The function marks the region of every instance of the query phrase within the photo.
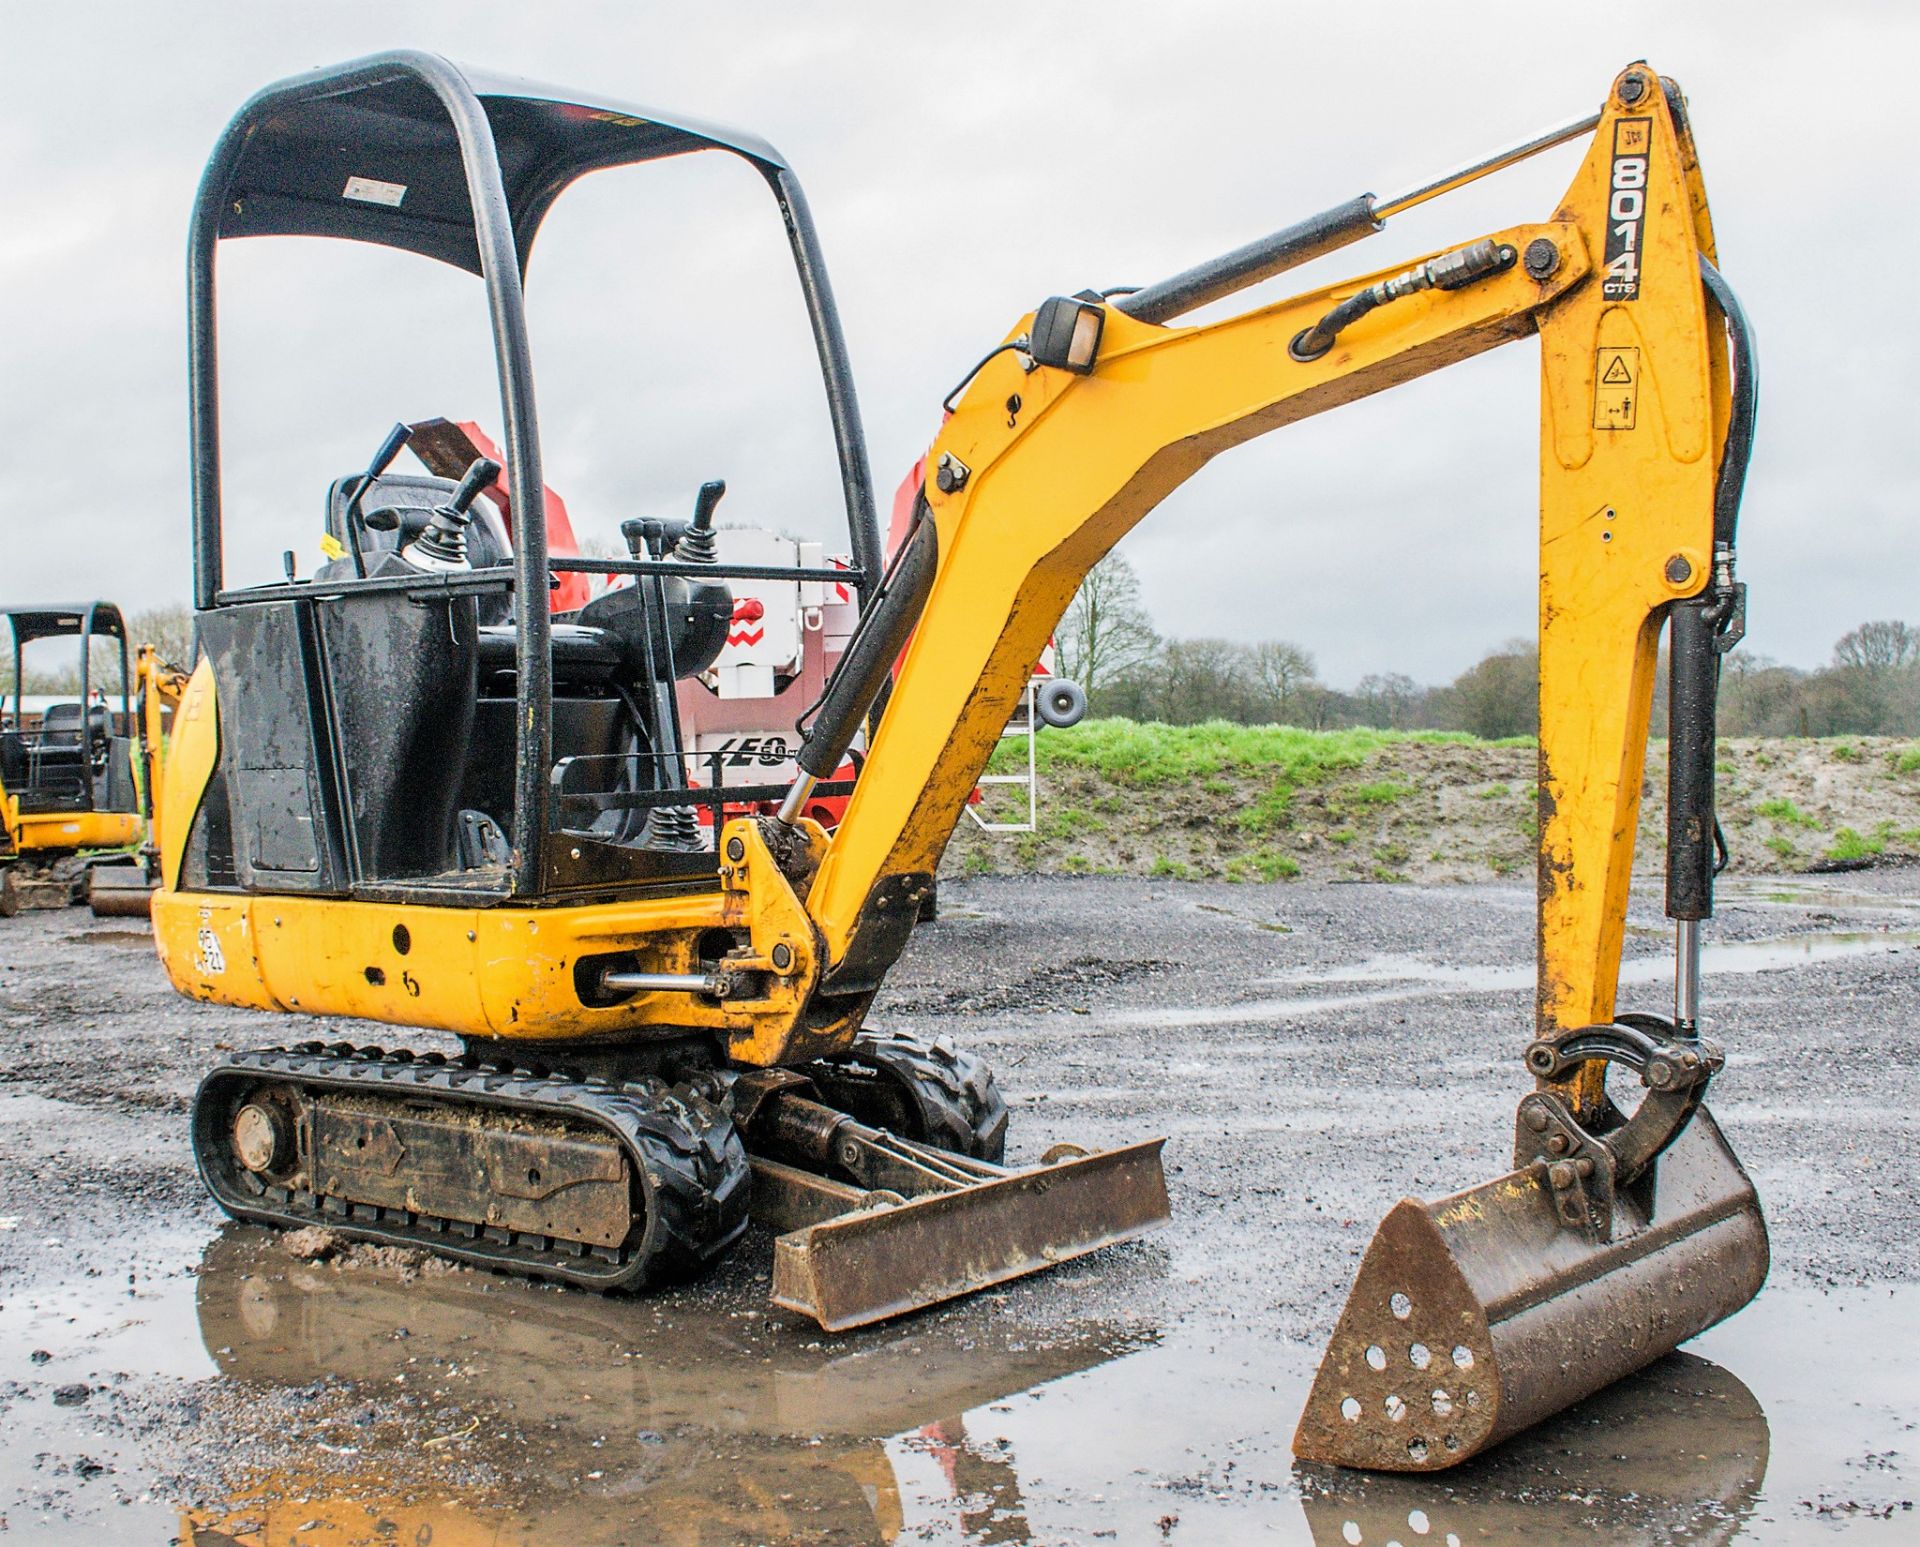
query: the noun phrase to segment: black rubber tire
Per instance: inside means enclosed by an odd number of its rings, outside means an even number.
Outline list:
[[[848,1054],[834,1060],[818,1060],[802,1068],[825,1103],[868,1124],[931,1146],[997,1164],[1004,1158],[1008,1111],[989,1065],[943,1038],[931,1044],[907,1034],[864,1031]]]
[[[637,1287],[682,1281],[698,1275],[731,1248],[748,1226],[750,1174],[745,1144],[727,1113],[685,1086],[669,1089],[661,1080],[649,1079],[625,1084],[623,1094],[647,1099],[654,1110],[639,1139],[645,1163],[638,1181],[646,1216],[639,1247],[649,1260]]]
[[[1040,720],[1047,726],[1060,729],[1070,728],[1084,718],[1088,705],[1086,690],[1071,680],[1054,678],[1042,683],[1036,691],[1036,704]]]

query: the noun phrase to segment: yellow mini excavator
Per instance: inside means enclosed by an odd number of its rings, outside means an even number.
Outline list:
[[[167,735],[170,719],[187,683],[188,674],[169,664],[153,644],[141,644],[135,650],[132,728],[138,733],[134,750],[139,778],[139,796],[144,838],[137,853],[94,866],[88,874],[87,899],[94,914],[101,917],[148,917],[152,893],[159,879],[159,793],[164,782]]]
[[[0,917],[12,917],[25,908],[61,908],[87,900],[98,852],[122,850],[139,841],[144,828],[129,729],[133,721],[126,627],[119,610],[109,602],[70,605],[36,605],[0,609],[9,626],[12,644],[12,708],[0,697]],[[30,728],[25,701],[25,647],[40,640],[75,639],[79,654],[78,698],[49,704]],[[95,681],[95,641],[118,646],[118,717]]]
[[[1450,1465],[1665,1352],[1750,1300],[1766,1272],[1766,1237],[1754,1191],[1700,1101],[1722,1058],[1698,1027],[1698,941],[1715,871],[1713,717],[1718,658],[1744,627],[1733,531],[1754,428],[1754,363],[1742,313],[1719,274],[1693,139],[1679,89],[1641,64],[1620,73],[1598,112],[1394,198],[1362,197],[1151,287],[1048,298],[956,388],[907,537],[884,568],[848,362],[812,223],[794,173],[766,142],[709,123],[473,73],[426,54],[392,52],[275,84],[245,104],[215,148],[192,219],[189,281],[198,663],[178,709],[162,797],[157,946],[178,989],[208,1001],[454,1032],[463,1055],[313,1042],[227,1056],[206,1074],[191,1120],[197,1164],[216,1199],[236,1217],[426,1247],[462,1260],[609,1290],[694,1271],[731,1246],[752,1213],[777,1226],[773,1298],[838,1330],[932,1303],[1136,1235],[1166,1218],[1159,1140],[1005,1168],[1006,1107],[987,1069],[965,1051],[867,1027],[868,1007],[905,945],[949,834],[1050,633],[1086,571],[1180,481],[1237,443],[1522,337],[1542,343],[1539,994],[1512,1172],[1452,1199],[1395,1208],[1365,1258],[1295,1442],[1303,1457],[1406,1471]],[[852,571],[727,567],[714,554],[715,481],[686,520],[629,519],[629,559],[550,556],[522,278],[542,217],[581,174],[688,153],[741,156],[766,179],[784,220],[818,348],[843,476]],[[329,561],[308,578],[231,589],[224,576],[213,274],[225,238],[317,234],[415,251],[478,275],[488,298],[506,434],[505,467],[476,456],[457,481],[389,471],[410,437],[445,442],[445,421],[395,428],[368,466],[325,492]],[[795,785],[748,791],[690,777],[672,688],[713,659],[730,613],[729,578],[849,579],[860,595],[859,627],[811,722]],[[1588,145],[1559,210],[1411,263],[1186,328],[1173,318],[1371,233],[1397,213],[1552,144]],[[1674,1016],[1615,1012],[1615,994],[1659,636],[1671,627],[1669,912],[1679,922]],[[800,813],[864,724],[869,753],[832,835]],[[556,615],[555,576],[599,572],[623,583]],[[1609,1065],[1639,1079],[1630,1115],[1608,1099]],[[722,801],[778,801],[778,817],[728,819]]]

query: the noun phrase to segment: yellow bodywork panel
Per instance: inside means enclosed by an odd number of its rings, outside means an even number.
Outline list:
[[[138,813],[94,812],[64,812],[19,814],[16,800],[7,800],[6,821],[16,850],[23,855],[91,849],[123,848],[138,842],[142,834],[142,823]]]
[[[218,758],[217,692],[211,663],[203,658],[188,684],[176,715],[162,795],[162,887],[150,904],[157,950],[177,990],[197,999],[260,1009],[362,1018],[494,1040],[558,1041],[699,1029],[719,1033],[739,1062],[767,1062],[801,1044],[796,1035],[767,1036],[767,1026],[785,1028],[799,1020],[820,965],[817,934],[751,821],[731,821],[722,832],[719,891],[567,907],[470,907],[369,901],[325,895],[245,894],[181,888],[180,877],[193,821]],[[681,991],[606,996],[596,988],[600,968],[683,974],[700,972],[702,935],[719,928],[749,941],[725,959],[746,990],[720,1003]],[[816,825],[810,841],[825,843]]]

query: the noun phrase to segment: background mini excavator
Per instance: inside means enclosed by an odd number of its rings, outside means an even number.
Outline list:
[[[867,1028],[868,1007],[907,940],[956,818],[1081,577],[1133,525],[1212,456],[1254,436],[1536,332],[1542,345],[1540,981],[1513,1172],[1451,1200],[1400,1205],[1375,1236],[1295,1441],[1303,1456],[1388,1469],[1445,1467],[1661,1354],[1749,1300],[1766,1272],[1766,1236],[1753,1190],[1700,1101],[1722,1055],[1698,1033],[1698,923],[1711,912],[1713,709],[1719,655],[1742,630],[1733,531],[1752,436],[1754,381],[1746,323],[1721,277],[1683,99],[1642,64],[1620,74],[1600,111],[1390,200],[1363,196],[1152,287],[1048,299],[976,367],[932,449],[910,530],[885,572],[854,391],[815,232],[794,173],[763,140],[702,122],[466,72],[430,55],[394,52],[281,82],[240,109],[203,176],[190,242],[195,587],[201,657],[178,709],[162,799],[157,945],[181,992],[226,1003],[447,1030],[463,1056],[317,1043],[227,1056],[207,1074],[193,1110],[193,1147],[213,1195],[239,1218],[333,1228],[590,1287],[619,1288],[696,1270],[732,1244],[751,1211],[778,1226],[773,1297],[835,1329],[883,1318],[1130,1237],[1167,1216],[1158,1141],[1003,1169],[1007,1110],[988,1070],[965,1052]],[[522,273],[550,205],[584,172],[693,152],[741,156],[764,176],[785,221],[823,370],[843,479],[851,571],[717,563],[712,482],[687,521],[628,520],[629,559],[549,557]],[[507,435],[503,463],[475,455],[456,480],[391,474],[408,427],[326,497],[337,557],[309,579],[231,589],[224,581],[213,255],[225,238],[317,234],[415,251],[478,274],[487,292]],[[689,788],[674,685],[712,662],[732,612],[728,578],[852,581],[862,614],[785,788]],[[1173,318],[1376,231],[1388,217],[1538,150],[1582,139],[1589,148],[1559,211],[1416,262],[1188,328]],[[1678,936],[1675,1015],[1615,1014],[1614,1000],[1659,634],[1671,625],[1672,779],[1667,898]],[[832,835],[802,813],[864,724],[869,754]],[[555,615],[551,584],[596,571],[629,583]],[[1608,1066],[1636,1074],[1646,1093],[1630,1117],[1607,1099]],[[777,816],[725,816],[723,801],[778,800]]]
[[[92,877],[145,835],[141,796],[135,779],[131,682],[126,626],[118,609],[106,601],[67,605],[47,604],[0,609],[9,629],[13,670],[11,708],[0,694],[0,917],[11,917],[28,908],[62,908],[87,900]],[[26,701],[25,648],[38,641],[75,640],[79,658],[79,696],[47,705],[30,727]],[[96,679],[95,640],[118,650],[117,711]]]

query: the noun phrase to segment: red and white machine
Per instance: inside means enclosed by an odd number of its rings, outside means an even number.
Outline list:
[[[826,581],[733,579],[734,609],[726,646],[707,673],[679,684],[677,694],[692,783],[709,788],[716,763],[725,784],[788,783],[796,776],[800,718],[818,701],[859,620],[852,586]],[[980,816],[978,794],[967,813],[985,831],[1033,831],[1037,801],[1033,737],[1039,724],[1068,727],[1084,716],[1087,698],[1078,685],[1057,677],[1051,640],[1036,664],[1022,708],[1004,734],[1027,740],[1025,773],[983,775],[981,783],[1025,786],[1025,820],[995,821]],[[753,528],[719,528],[715,535],[722,563],[774,567],[847,567],[845,555],[825,555],[820,545]],[[854,778],[865,749],[858,740],[848,760],[810,799],[805,812],[831,829],[844,812],[848,796],[831,788]],[[904,540],[924,468],[917,463],[896,493],[888,539],[889,554]]]

